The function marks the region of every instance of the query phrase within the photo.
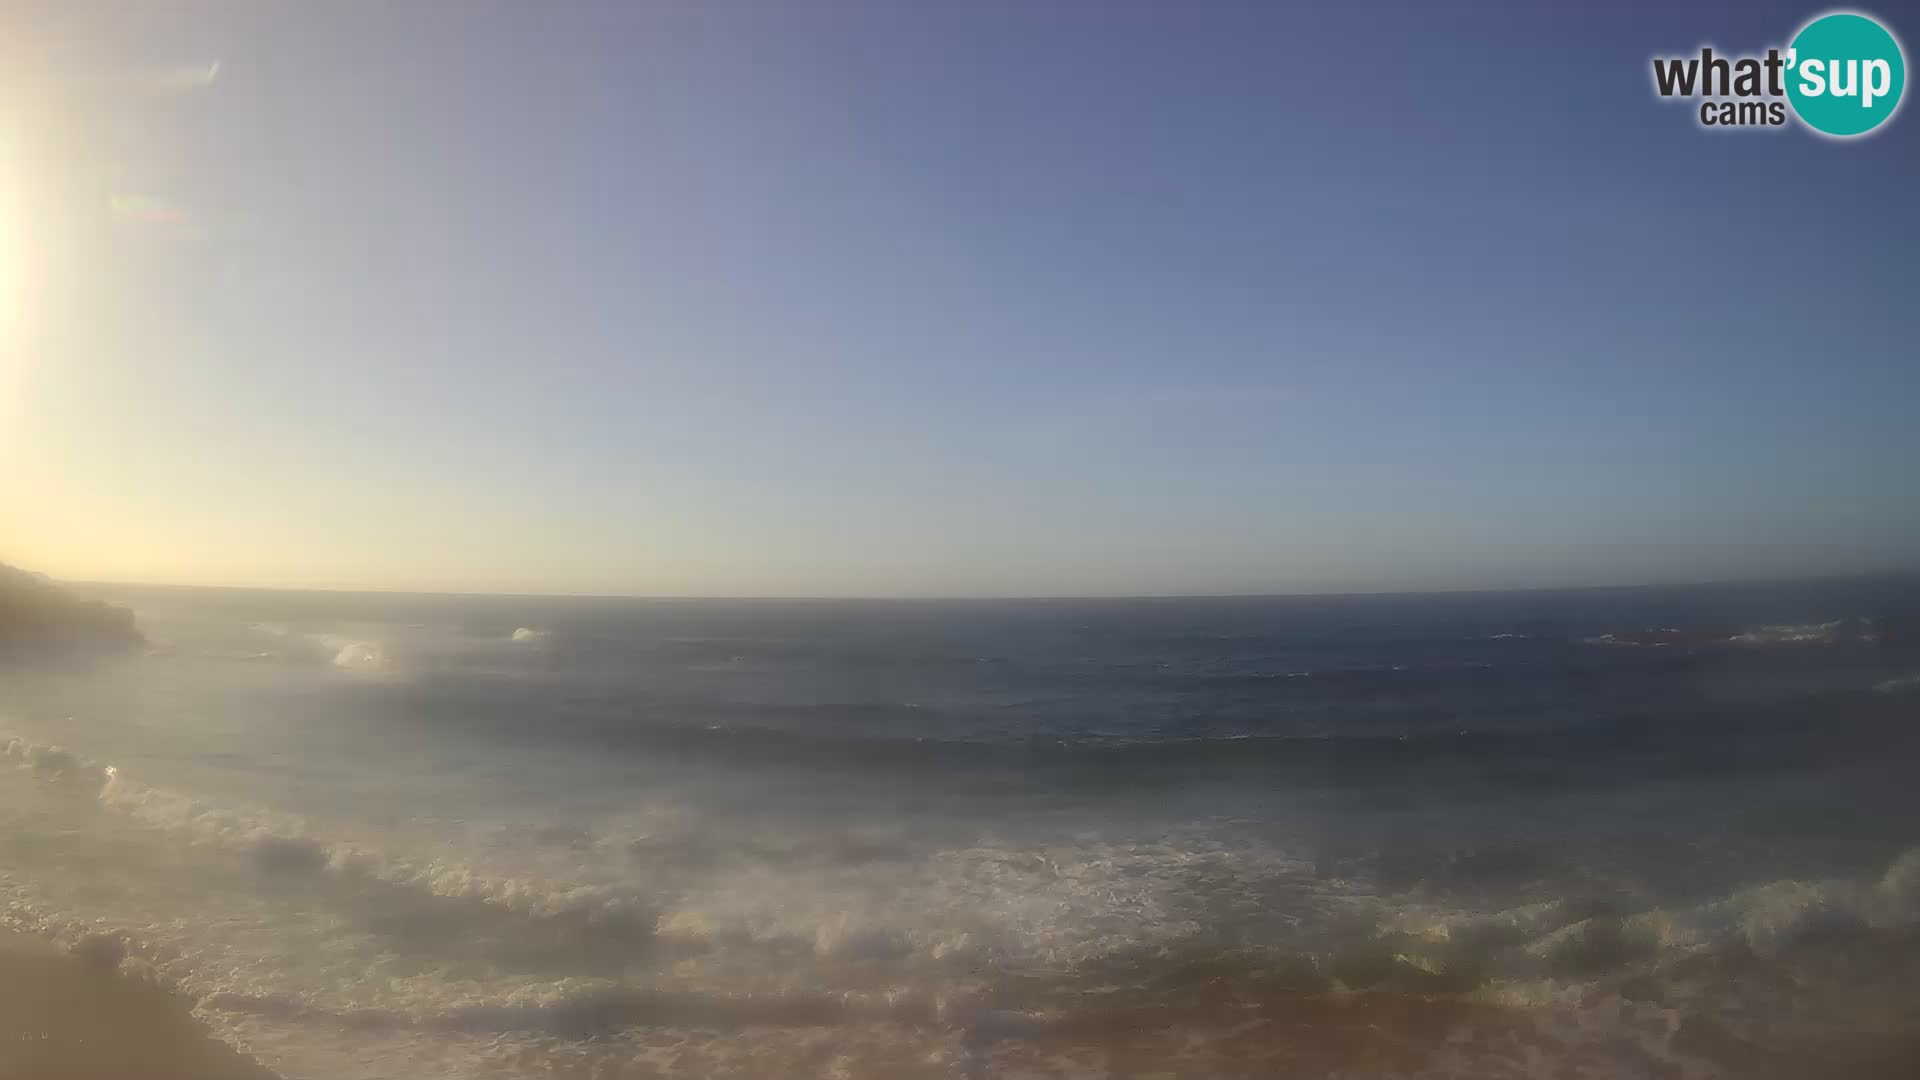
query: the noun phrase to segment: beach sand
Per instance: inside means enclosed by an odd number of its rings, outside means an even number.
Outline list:
[[[138,1077],[147,1080],[271,1080],[272,1074],[209,1035],[191,1016],[189,1003],[151,984],[118,975],[108,964],[69,954],[37,939],[0,931],[0,1080],[82,1080]]]

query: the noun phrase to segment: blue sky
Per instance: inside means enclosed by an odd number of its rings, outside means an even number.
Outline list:
[[[0,481],[15,486],[0,557],[71,577],[299,586],[718,595],[959,595],[1365,590],[1589,584],[1872,570],[1920,565],[1915,280],[1915,116],[1844,145],[1801,130],[1712,133],[1649,89],[1649,56],[1779,45],[1818,8],[1770,5],[819,3],[45,5],[0,15],[0,280],[11,292],[0,371]]]

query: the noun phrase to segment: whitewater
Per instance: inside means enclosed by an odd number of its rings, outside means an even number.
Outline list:
[[[1880,579],[1746,586],[1424,596],[981,602],[664,601],[367,595],[96,587],[90,594],[133,609],[149,645],[129,656],[39,657],[6,665],[0,685],[0,909],[5,921],[181,994],[214,1033],[283,1076],[681,1076],[1566,1075],[1908,1074],[1920,1028],[1920,583]]]

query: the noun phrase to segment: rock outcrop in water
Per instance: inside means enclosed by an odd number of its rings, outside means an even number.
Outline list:
[[[144,640],[129,610],[100,602],[80,599],[52,584],[43,576],[0,563],[0,651],[30,647],[58,646],[63,647],[124,648],[140,645]]]

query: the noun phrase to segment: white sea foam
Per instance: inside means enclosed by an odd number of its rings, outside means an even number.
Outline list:
[[[335,635],[322,635],[317,639],[330,646],[338,641],[339,647],[333,654],[332,663],[337,667],[348,670],[370,672],[384,671],[390,667],[390,661],[386,647],[379,641],[341,640]]]
[[[1875,690],[1880,693],[1893,694],[1920,690],[1920,673],[1885,680],[1875,685]]]
[[[1834,932],[1909,927],[1920,921],[1920,848],[1906,852],[1874,882],[1782,880],[1757,884],[1695,908],[1651,910],[1600,923],[1570,900],[1552,900],[1491,912],[1408,903],[1316,879],[1311,863],[1283,851],[1208,843],[1084,843],[1052,848],[986,844],[850,862],[824,846],[802,862],[806,848],[727,839],[724,847],[790,854],[680,868],[657,857],[724,845],[670,810],[639,834],[556,833],[553,829],[498,833],[481,848],[407,851],[327,832],[308,817],[157,789],[61,747],[12,737],[0,741],[0,756],[39,781],[86,794],[127,819],[272,874],[323,874],[348,886],[358,881],[448,901],[470,902],[531,919],[583,918],[600,925],[643,923],[662,939],[710,948],[734,945],[798,947],[824,958],[877,958],[913,954],[937,960],[966,954],[998,964],[1074,965],[1128,949],[1169,947],[1204,936],[1216,907],[1233,908],[1246,921],[1264,899],[1285,894],[1288,906],[1268,912],[1276,938],[1359,911],[1372,911],[1381,931],[1440,949],[1511,950],[1514,973],[1600,963],[1609,949],[1619,953],[1614,968],[1647,951],[1689,951],[1737,940],[1768,957]],[[519,867],[480,865],[488,848],[511,854]],[[670,896],[649,893],[648,882],[674,884]],[[1193,892],[1196,879],[1210,882],[1205,895]]]
[[[315,823],[305,816],[231,804],[139,784],[118,768],[89,761],[63,747],[37,744],[15,736],[0,742],[0,755],[38,779],[96,795],[101,803],[143,826],[177,835],[190,844],[240,855],[262,869],[274,871],[324,871],[348,879],[375,881],[447,899],[478,901],[535,918],[579,914],[601,919],[647,909],[637,897],[609,882],[572,881],[487,872],[447,855],[398,853],[367,844],[315,835]]]
[[[847,755],[794,770],[651,752],[601,753],[628,724],[675,716],[681,693],[702,706],[895,677],[836,667],[777,684],[732,670],[707,677],[708,650],[634,649],[578,688],[535,659],[570,623],[551,607],[439,614],[425,605],[373,612],[328,600],[271,624],[189,625],[182,656],[272,654],[282,667],[141,663],[122,696],[84,686],[85,717],[60,723],[48,707],[0,745],[0,918],[176,986],[220,1034],[289,1076],[680,1075],[870,1074],[1098,1074],[1112,1062],[1072,1040],[1108,1009],[1149,1021],[1161,1001],[1186,1009],[1165,1038],[1198,1047],[1219,1035],[1191,1006],[1218,999],[1233,1024],[1277,993],[1297,1030],[1300,999],[1351,992],[1356,1015],[1396,995],[1514,1005],[1541,1019],[1541,1035],[1503,1059],[1464,1039],[1449,1043],[1431,1071],[1453,1075],[1652,1074],[1606,1049],[1644,1036],[1658,1059],[1681,1016],[1791,1016],[1740,995],[1804,978],[1823,997],[1820,969],[1866,972],[1831,950],[1885,948],[1920,918],[1920,850],[1833,880],[1852,855],[1803,852],[1787,834],[1751,865],[1807,868],[1808,881],[1745,867],[1696,816],[1700,805],[1750,796],[1744,774],[1659,788],[1646,818],[1619,817],[1613,791],[1560,790],[1512,818],[1515,848],[1565,842],[1549,859],[1474,858],[1431,872],[1425,859],[1481,840],[1504,801],[1457,805],[1407,777],[1408,813],[1278,783],[1207,789],[1211,771],[1167,787],[1131,754],[1152,789],[1083,798],[1071,783],[1029,794],[1017,770],[958,767],[954,786]],[[1407,664],[1272,656],[1271,671],[1316,665],[1356,683]],[[1726,625],[1706,637],[1621,630],[1621,644],[1664,640],[1731,653]],[[1700,869],[1674,873],[1663,852],[1703,836]],[[1562,1049],[1584,1039],[1594,1055],[1577,1061]],[[1874,824],[1897,839],[1897,815]]]
[[[1839,633],[1849,620],[1841,619],[1829,622],[1813,624],[1796,624],[1763,626],[1731,636],[1728,641],[1740,644],[1772,645],[1777,644],[1826,644],[1834,642]]]
[[[309,659],[323,661],[343,670],[363,672],[390,671],[394,666],[393,650],[388,642],[380,638],[351,633],[301,631],[281,623],[259,622],[248,625],[247,629],[274,644],[277,652],[250,651],[242,655],[246,658],[267,658],[277,654],[296,659]]]
[[[68,781],[97,784],[103,777],[103,771],[63,746],[37,744],[21,738],[9,736],[0,742],[0,755],[13,762],[16,766],[33,774],[36,778],[53,781]]]
[[[800,1053],[806,1016],[848,1040],[856,1030],[923,1063],[926,1055],[1046,1033],[1046,1016],[987,1007],[984,986],[957,976],[937,990],[915,982],[914,972],[1020,972],[1029,979],[1065,978],[1110,956],[1171,956],[1217,934],[1222,911],[1244,932],[1251,918],[1271,921],[1255,938],[1298,950],[1316,970],[1333,971],[1382,947],[1404,970],[1442,979],[1464,962],[1490,972],[1479,997],[1542,1012],[1542,1023],[1593,1027],[1554,1032],[1555,1045],[1620,1037],[1618,978],[1736,942],[1779,964],[1830,936],[1912,925],[1920,911],[1920,848],[1901,855],[1875,881],[1765,882],[1698,906],[1613,917],[1562,899],[1485,912],[1316,881],[1310,865],[1281,850],[1188,838],[1136,844],[1097,840],[1050,846],[991,841],[876,860],[717,863],[649,897],[574,863],[575,874],[497,872],[450,852],[439,857],[329,838],[312,819],[151,788],[61,747],[12,737],[0,749],[36,787],[98,793],[98,804],[143,827],[98,838],[88,856],[129,860],[119,871],[141,884],[115,898],[55,870],[0,882],[0,905],[14,924],[113,955],[192,997],[214,1030],[290,1075],[467,1075],[634,1062],[649,1041],[679,1049],[658,1061],[665,1075],[754,1073],[771,1045]],[[643,856],[635,882],[666,872],[654,856],[718,843],[702,823],[662,810],[640,835],[519,829],[494,835],[522,858],[529,850],[588,861]],[[671,950],[662,975],[566,969],[623,948]],[[1357,916],[1377,929],[1348,945],[1334,928]],[[170,850],[144,829],[186,841]]]

